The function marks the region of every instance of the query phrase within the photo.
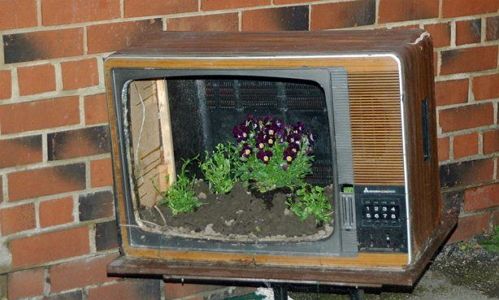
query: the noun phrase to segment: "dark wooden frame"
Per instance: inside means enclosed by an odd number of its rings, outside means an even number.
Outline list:
[[[406,136],[411,139],[406,141],[409,189],[411,198],[410,215],[413,263],[407,264],[407,255],[362,253],[354,258],[341,258],[292,257],[269,255],[247,255],[207,252],[165,251],[130,247],[126,238],[122,240],[121,251],[124,256],[110,264],[108,269],[111,274],[132,275],[154,275],[169,278],[184,278],[214,280],[304,282],[358,286],[403,285],[412,285],[455,225],[457,218],[456,214],[442,213],[442,202],[439,191],[433,71],[431,38],[419,30],[393,31],[372,31],[269,33],[242,34],[238,33],[164,33],[150,38],[143,44],[115,54],[106,60],[105,67],[110,123],[114,157],[118,157],[116,118],[113,97],[111,72],[115,68],[154,68],[241,69],[290,68],[300,66],[341,66],[350,71],[402,69],[402,77],[411,79],[404,81],[403,87]],[[421,103],[428,100],[429,115],[431,156],[422,164]],[[121,174],[122,166],[114,160],[115,188],[120,225],[125,225],[124,199]],[[276,60],[264,61],[252,58],[260,56],[276,56]],[[121,226],[121,235],[126,236],[127,226]],[[396,64],[394,58],[398,59],[400,66]],[[353,57],[356,53],[363,56]]]

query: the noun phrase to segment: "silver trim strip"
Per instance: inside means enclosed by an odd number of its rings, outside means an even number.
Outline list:
[[[394,59],[398,65],[400,97],[401,121],[403,144],[404,174],[405,188],[406,216],[408,248],[408,264],[411,264],[412,260],[412,245],[410,219],[409,192],[408,193],[409,187],[407,184],[408,180],[407,165],[406,138],[404,115],[404,98],[403,89],[404,83],[402,75],[402,66],[399,57],[392,53],[373,53],[371,54],[348,54],[326,55],[291,55],[259,56],[208,56],[204,57],[182,56],[156,56],[142,57],[138,56],[134,58],[137,58],[150,60],[154,59],[197,60],[211,60],[215,59],[224,60],[230,60],[245,59],[250,60],[273,59],[289,59],[312,58],[327,58],[342,57],[346,58],[355,57],[390,57]],[[115,54],[107,58],[109,59],[118,58],[132,58],[128,55]],[[203,55],[201,52],[197,55]]]

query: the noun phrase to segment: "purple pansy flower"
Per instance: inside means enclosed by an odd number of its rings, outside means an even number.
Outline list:
[[[251,155],[252,151],[252,149],[250,145],[246,143],[244,143],[242,148],[240,152],[241,157],[247,158]]]
[[[295,144],[299,145],[301,141],[301,135],[299,134],[293,133],[289,135],[288,134],[287,142],[291,144]]]
[[[273,154],[272,151],[268,151],[260,150],[257,154],[257,158],[261,160],[263,163],[268,164]]]
[[[267,141],[267,140],[266,136],[262,133],[260,132],[256,137],[256,145],[258,149],[262,149],[264,148]]]
[[[266,136],[266,142],[269,147],[272,147],[273,146],[275,142],[275,138],[272,136]]]
[[[284,151],[283,155],[283,159],[288,163],[291,163],[296,157],[297,153],[293,151],[293,148],[289,148],[289,147]]]
[[[304,128],[304,124],[301,122],[297,122],[293,127],[293,133],[297,134],[301,134],[303,132]]]
[[[249,133],[249,128],[246,126],[241,124],[234,127],[232,132],[237,141],[239,142],[247,140]]]

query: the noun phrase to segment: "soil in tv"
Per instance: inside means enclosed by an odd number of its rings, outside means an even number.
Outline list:
[[[211,193],[207,184],[202,181],[198,181],[195,186],[195,190],[203,204],[195,212],[173,215],[166,206],[158,206],[166,221],[166,225],[157,209],[140,207],[139,212],[142,220],[175,230],[178,229],[181,233],[189,232],[198,237],[215,236],[233,236],[246,237],[250,240],[261,238],[270,238],[271,241],[274,236],[277,240],[295,239],[302,237],[313,236],[312,240],[317,240],[329,236],[332,232],[332,226],[317,225],[312,216],[303,221],[287,209],[286,201],[288,196],[287,191],[278,190],[263,194],[248,192],[239,182],[228,194],[218,195]],[[325,191],[328,199],[332,199],[333,192],[331,187],[327,187]]]

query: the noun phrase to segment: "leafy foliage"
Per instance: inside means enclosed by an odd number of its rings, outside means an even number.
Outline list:
[[[494,227],[494,231],[491,236],[487,239],[482,241],[480,241],[480,245],[488,251],[490,252],[494,252],[499,253],[499,226]]]
[[[256,188],[260,192],[267,192],[279,188],[287,187],[293,190],[304,184],[305,176],[311,173],[311,164],[313,157],[301,153],[297,155],[292,164],[288,164],[279,159],[270,159],[267,164],[263,163],[260,159],[255,156],[250,157],[238,168],[238,175],[241,181]],[[282,156],[286,146],[281,144],[276,144],[273,148],[273,152],[276,157]]]
[[[185,213],[194,211],[197,208],[202,205],[202,204],[197,197],[193,189],[194,179],[189,178],[187,175],[186,169],[193,159],[187,160],[183,163],[180,174],[178,174],[177,179],[173,185],[165,192],[164,191],[163,197],[160,202],[161,205],[166,205],[171,211],[174,216],[180,213]]]
[[[209,182],[210,189],[217,194],[224,194],[230,192],[237,180],[235,175],[237,162],[238,161],[237,150],[232,144],[218,144],[215,149],[211,154],[207,152],[205,161],[199,164],[204,176]]]
[[[279,188],[288,188],[295,192],[296,197],[288,199],[288,206],[302,221],[313,215],[317,224],[329,223],[332,219],[332,206],[326,196],[322,187],[309,185],[305,181],[305,177],[312,173],[312,164],[314,157],[312,153],[312,147],[314,143],[314,137],[300,121],[293,125],[287,125],[282,121],[269,116],[261,118],[255,118],[249,115],[247,119],[233,128],[233,133],[236,143],[218,144],[213,152],[206,152],[206,159],[198,164],[205,178],[209,182],[210,190],[217,194],[224,194],[230,192],[237,181],[241,182],[247,187],[253,188],[262,193],[268,192]],[[167,205],[174,215],[193,211],[202,204],[196,196],[193,187],[195,181],[187,176],[186,168],[194,159],[184,161],[176,182],[164,194],[160,204]]]
[[[312,134],[306,130],[304,124],[299,122],[293,125],[287,125],[282,121],[269,116],[257,119],[249,115],[247,119],[233,128],[233,134],[236,140],[241,162],[237,174],[238,178],[247,186],[252,186],[262,193],[285,187],[293,190],[304,184],[305,176],[311,173],[313,157],[311,154],[314,141]]]
[[[315,219],[317,224],[329,223],[332,219],[331,215],[332,211],[332,205],[328,200],[324,192],[324,188],[307,184],[305,184],[296,191],[297,198],[295,202],[291,199],[288,200],[288,204],[292,212],[299,217],[303,221],[312,215]]]

